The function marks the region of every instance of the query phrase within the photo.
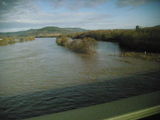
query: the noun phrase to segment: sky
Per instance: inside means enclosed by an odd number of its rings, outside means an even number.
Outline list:
[[[128,29],[133,28],[137,25],[144,27],[160,25],[160,0],[0,0],[0,32],[9,32],[40,28],[48,26],[67,27],[72,27],[88,29],[90,30],[95,29]]]

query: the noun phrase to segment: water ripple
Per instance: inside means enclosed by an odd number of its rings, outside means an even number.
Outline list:
[[[160,87],[160,79],[159,75],[160,71],[156,72],[155,72],[144,74],[139,74],[135,76],[128,77],[110,80],[110,81],[99,82],[85,85],[81,85],[70,87],[50,90],[19,95],[6,97],[0,97],[0,118],[4,120],[7,120],[22,119],[46,114],[59,112],[73,109],[102,103],[120,99],[128,97],[142,94],[160,90],[159,85]],[[147,76],[152,76],[152,80],[150,77]]]

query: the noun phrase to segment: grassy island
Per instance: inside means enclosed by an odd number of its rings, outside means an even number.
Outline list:
[[[93,53],[95,52],[96,43],[96,40],[92,38],[86,37],[82,39],[72,39],[67,37],[61,36],[63,37],[60,37],[56,40],[57,44],[65,47],[68,48],[73,51],[80,53],[90,53],[88,54]]]

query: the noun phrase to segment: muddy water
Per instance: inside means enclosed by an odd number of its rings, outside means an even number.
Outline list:
[[[63,47],[56,45],[55,38],[38,38],[34,41],[21,43],[0,47],[0,119],[7,120],[15,120],[53,113],[79,108],[112,101],[133,96],[152,92],[160,90],[160,79],[159,75],[160,71],[160,67],[159,63],[140,59],[132,57],[120,57],[121,50],[117,44],[108,42],[98,42],[98,45],[96,49],[96,54],[90,55],[77,54]]]
[[[35,41],[21,43],[5,46],[0,47],[0,96],[7,96],[21,94],[31,92],[47,90],[51,89],[60,88],[77,85],[103,81],[126,76],[131,75],[137,73],[141,73],[149,71],[155,71],[159,69],[159,63],[139,59],[135,58],[125,57],[121,57],[118,55],[122,52],[119,47],[116,43],[106,42],[99,42],[96,49],[97,53],[93,55],[88,55],[78,54],[71,51],[67,49],[57,45],[55,42],[55,38],[36,38]]]

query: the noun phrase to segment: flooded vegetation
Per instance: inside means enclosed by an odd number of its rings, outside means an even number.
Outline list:
[[[0,46],[2,46],[12,44],[19,42],[22,42],[35,40],[35,37],[31,36],[21,37],[20,36],[14,37],[6,37],[2,36],[4,37],[0,37]]]
[[[138,26],[137,25],[135,30],[132,29],[128,30],[122,30],[118,29],[112,30],[103,30],[91,31],[75,33],[64,35],[59,36],[56,42],[58,43],[56,44],[63,46],[72,50],[76,52],[87,53],[95,53],[96,41],[106,41],[117,43],[121,49],[121,56],[126,57],[126,56],[131,57],[133,57],[147,60],[160,61],[160,40],[160,26],[151,27],[145,28],[141,28]]]
[[[67,36],[78,39],[82,38],[89,37],[93,38],[99,41],[108,41],[115,42],[119,43],[120,47],[127,50],[138,51],[155,52],[159,53],[160,51],[160,31],[160,26],[151,27],[145,28],[139,28],[139,26],[137,26],[135,30],[131,29],[125,30],[120,29],[110,30],[104,30],[90,31],[73,34],[70,34]]]
[[[127,51],[123,51],[120,56],[125,57],[132,57],[141,59],[145,60],[154,61],[160,62],[160,53],[154,53],[140,52],[135,52]]]
[[[56,41],[57,44],[65,47],[70,49],[70,50],[74,51],[78,53],[82,53],[93,54],[95,52],[95,48],[97,44],[96,40],[92,38],[75,39],[73,39],[62,36],[63,37],[59,37]]]

